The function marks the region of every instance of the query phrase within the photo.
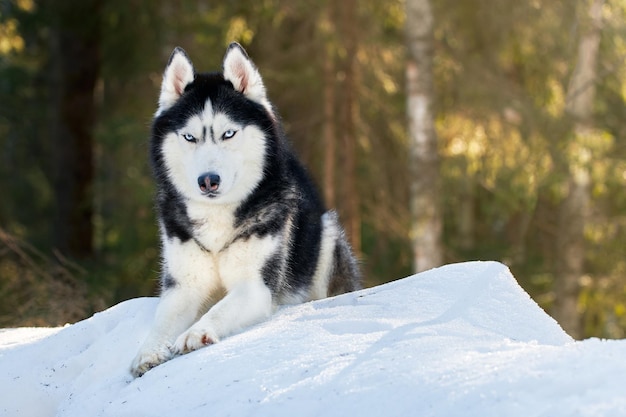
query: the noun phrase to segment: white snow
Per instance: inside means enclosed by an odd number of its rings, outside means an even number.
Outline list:
[[[450,265],[370,289],[325,300],[282,308],[268,321],[201,350],[174,359],[133,380],[128,367],[150,326],[158,299],[144,298],[124,302],[81,322],[58,329],[17,329],[0,331],[0,417],[191,416],[526,416],[626,416],[626,341],[573,340],[521,289],[505,265],[494,262],[474,262]]]

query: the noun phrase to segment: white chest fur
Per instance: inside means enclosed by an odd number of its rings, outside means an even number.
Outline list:
[[[194,227],[193,232],[194,238],[207,250],[215,254],[219,253],[226,246],[231,242],[234,237],[235,229],[234,225],[235,219],[235,206],[227,205],[214,205],[189,201],[187,208],[188,215]]]
[[[235,219],[235,207],[188,202],[187,213],[193,226],[193,240],[182,242],[177,239],[169,239],[164,235],[163,249],[164,265],[168,273],[177,282],[185,286],[192,286],[208,293],[220,287],[229,291],[241,283],[250,280],[263,283],[262,270],[270,257],[280,250],[281,235],[251,236],[241,239],[236,239],[237,230],[234,225]]]

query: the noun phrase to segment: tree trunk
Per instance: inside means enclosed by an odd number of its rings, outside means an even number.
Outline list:
[[[457,213],[458,219],[458,237],[459,247],[464,251],[468,251],[474,249],[475,243],[475,224],[476,220],[475,205],[475,187],[474,180],[469,173],[467,173],[461,180],[461,186],[460,199]]]
[[[577,62],[567,91],[566,112],[574,119],[573,138],[569,143],[567,166],[568,172],[567,193],[559,209],[559,226],[556,244],[555,263],[555,281],[554,285],[555,299],[553,314],[555,318],[573,338],[583,337],[578,306],[579,282],[584,272],[585,249],[584,230],[589,217],[590,192],[590,174],[589,165],[591,154],[587,146],[588,138],[592,123],[592,107],[595,95],[595,84],[601,28],[601,11],[604,0],[593,0],[590,11],[590,26],[584,31],[579,44]]]
[[[407,107],[409,132],[411,187],[410,191],[411,197],[413,260],[415,273],[442,265],[443,260],[443,252],[441,240],[442,230],[442,220],[440,196],[439,158],[433,111],[433,76],[432,72],[433,54],[433,15],[429,0],[406,0],[406,30],[408,57],[406,70],[407,94]]]
[[[345,0],[340,3],[341,23],[341,27],[345,50],[345,58],[343,64],[344,79],[343,79],[341,108],[342,120],[342,136],[341,140],[343,157],[342,175],[343,183],[343,195],[345,211],[345,220],[346,232],[356,254],[361,254],[361,236],[360,225],[359,196],[356,184],[356,165],[357,139],[356,122],[358,110],[356,95],[357,91],[356,70],[357,37],[356,30],[356,4],[354,0]]]
[[[94,163],[92,151],[96,110],[94,100],[94,91],[100,68],[100,20],[102,0],[78,0],[60,2],[50,9],[55,19],[53,24],[55,39],[51,60],[56,76],[53,80],[53,123],[50,132],[54,147],[52,176],[56,207],[54,219],[54,241],[57,249],[74,257],[83,258],[91,256],[93,252],[93,194]]]
[[[335,208],[336,204],[335,198],[336,170],[336,143],[337,139],[335,129],[335,78],[336,80],[334,55],[330,44],[325,44],[324,46],[323,109],[323,114],[324,118],[323,123],[324,159],[324,193],[326,205],[331,208]],[[332,13],[328,9],[327,14],[328,24],[330,25]],[[330,9],[331,5],[330,2],[326,7]]]

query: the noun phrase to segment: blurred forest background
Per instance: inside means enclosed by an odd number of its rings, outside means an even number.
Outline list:
[[[163,69],[174,46],[183,46],[199,70],[218,70],[227,44],[240,41],[257,65],[294,145],[322,187],[328,204],[337,207],[363,263],[369,286],[410,275],[415,267],[421,209],[410,193],[421,189],[414,181],[425,178],[438,220],[439,264],[485,258],[505,262],[522,285],[544,309],[553,313],[561,300],[569,300],[574,322],[565,329],[575,336],[625,337],[626,321],[626,0],[386,0],[345,0],[341,1],[269,0],[219,2],[207,0],[0,0],[0,326],[55,325],[83,318],[120,300],[157,293],[159,246],[153,207],[153,184],[147,158],[149,127],[156,105]],[[420,76],[432,73],[430,90],[436,144],[433,170],[421,177],[407,117],[407,77]],[[426,67],[408,65],[412,28],[425,29],[414,38],[426,45]],[[411,4],[418,6],[414,17],[406,13]]]

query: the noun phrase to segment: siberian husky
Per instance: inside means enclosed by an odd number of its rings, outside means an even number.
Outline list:
[[[256,67],[239,44],[233,43],[227,48],[221,72],[197,73],[186,53],[180,47],[174,50],[165,69],[157,110],[153,121],[150,154],[157,190],[156,204],[162,244],[161,294],[153,325],[131,366],[132,375],[138,376],[175,356],[201,348],[269,317],[276,305],[305,302],[362,288],[361,278],[357,262],[333,211],[326,211],[311,179],[292,151],[283,131],[277,114],[267,98],[264,84]]]

